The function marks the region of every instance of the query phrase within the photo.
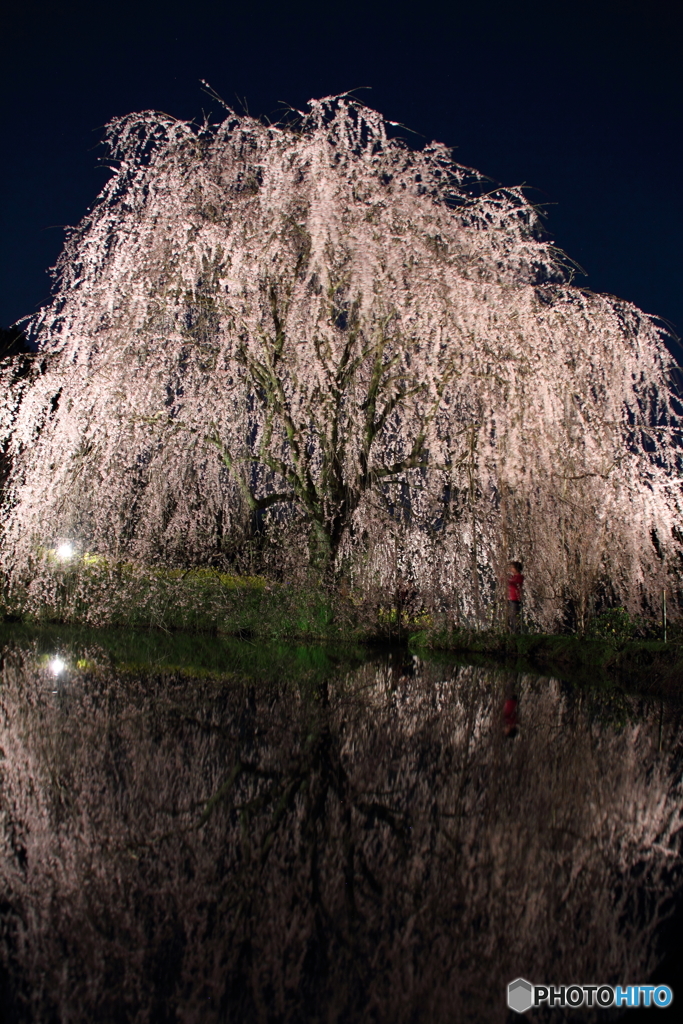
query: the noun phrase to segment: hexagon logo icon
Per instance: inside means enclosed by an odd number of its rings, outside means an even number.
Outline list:
[[[523,978],[519,978],[508,984],[508,1004],[509,1008],[518,1013],[523,1013],[530,1009],[533,1005],[533,986]]]

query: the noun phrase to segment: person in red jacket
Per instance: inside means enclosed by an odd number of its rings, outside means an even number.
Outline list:
[[[514,633],[519,632],[521,620],[522,590],[524,579],[522,572],[522,563],[518,561],[511,561],[508,566],[508,576],[507,580],[509,620],[510,629]]]

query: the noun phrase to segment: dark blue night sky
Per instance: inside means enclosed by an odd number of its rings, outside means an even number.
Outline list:
[[[415,143],[435,139],[456,147],[456,159],[507,185],[527,183],[531,200],[547,205],[549,235],[588,271],[583,284],[624,297],[670,321],[683,334],[683,196],[682,181],[683,39],[673,3],[469,3],[298,2],[249,4],[207,0],[102,4],[24,0],[2,15],[3,81],[2,239],[0,277],[0,326],[6,326],[34,310],[50,295],[47,271],[60,253],[64,225],[78,223],[106,179],[107,171],[98,165],[102,127],[110,117],[153,107],[182,118],[201,117],[202,110],[220,112],[199,87],[203,77],[233,106],[244,97],[251,113],[276,117],[279,100],[301,108],[306,99],[371,85],[360,97],[387,116],[416,130]]]

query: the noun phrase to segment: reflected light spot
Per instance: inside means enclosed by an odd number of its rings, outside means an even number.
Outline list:
[[[60,675],[66,669],[66,664],[62,658],[57,656],[49,661],[48,667],[51,673],[56,677]]]
[[[73,556],[74,552],[73,546],[70,543],[66,542],[61,544],[57,547],[56,552],[57,557],[63,560],[68,560]]]

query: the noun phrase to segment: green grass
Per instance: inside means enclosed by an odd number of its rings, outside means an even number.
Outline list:
[[[277,663],[277,643],[353,644],[378,642],[406,643],[423,655],[442,650],[534,672],[594,680],[619,680],[654,686],[672,693],[683,689],[683,635],[674,630],[667,645],[657,638],[657,625],[631,620],[623,608],[610,609],[592,621],[584,635],[513,634],[497,631],[456,630],[424,612],[412,618],[390,606],[374,605],[322,585],[313,578],[298,585],[274,582],[259,576],[236,576],[211,568],[178,569],[113,561],[87,554],[65,565],[45,556],[36,563],[38,602],[28,585],[0,599],[0,615],[30,628],[51,624],[87,628],[120,627],[126,649],[116,661],[136,665],[135,643],[145,652],[140,662],[147,665],[171,640],[148,640],[151,635],[183,634],[179,643],[189,649],[177,664],[194,665],[196,670],[210,672],[230,661],[228,638],[250,641]],[[157,655],[168,667],[178,655]],[[215,639],[207,644],[206,634]]]
[[[63,565],[44,558],[36,568],[38,600],[32,593],[30,581],[3,596],[2,603],[4,617],[33,623],[52,622],[98,626],[124,626],[135,629],[159,629],[263,639],[347,640],[364,638],[364,632],[358,620],[348,614],[352,606],[333,601],[321,587],[278,584],[260,577],[231,575],[212,568],[175,569],[124,562],[114,562],[86,555],[70,564]]]
[[[423,631],[412,635],[408,643],[418,654],[427,651],[460,652],[470,659],[477,655],[481,664],[504,664],[511,669],[550,675],[578,682],[612,684],[616,681],[625,687],[643,692],[665,692],[671,695],[683,693],[683,645],[679,638],[671,642],[649,638],[614,636],[528,633],[519,635],[490,631]]]

